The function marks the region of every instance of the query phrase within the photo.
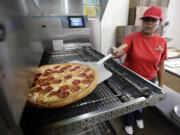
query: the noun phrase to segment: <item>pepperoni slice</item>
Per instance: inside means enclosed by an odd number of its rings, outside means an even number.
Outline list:
[[[56,80],[51,83],[56,83],[57,84],[61,83],[62,80]]]
[[[45,72],[50,73],[54,70],[51,69],[46,69]]]
[[[88,79],[88,80],[93,78],[95,76],[91,74],[88,75],[86,75],[85,78]]]
[[[70,93],[66,91],[64,92],[60,92],[58,96],[61,98],[65,98],[69,96]]]
[[[63,68],[63,69],[67,69],[71,67],[72,67],[72,65],[68,65],[64,67]]]
[[[42,90],[42,88],[41,87],[37,87],[33,89],[32,92],[38,92]]]
[[[40,82],[42,82],[46,81],[46,79],[39,79]]]
[[[40,78],[36,77],[34,78],[34,82],[38,81],[38,79]]]
[[[72,75],[67,75],[63,78],[65,79],[69,79],[72,78]]]
[[[41,73],[37,73],[36,72],[35,77],[40,77],[41,75]]]
[[[48,82],[40,82],[40,86],[47,86],[51,84]]]
[[[64,71],[64,69],[61,69],[56,72],[58,73],[63,73]]]
[[[40,82],[40,80],[37,80],[36,83],[39,84]]]
[[[90,80],[86,79],[84,80],[82,80],[83,85],[84,84],[87,84],[91,82]]]
[[[74,92],[78,91],[79,89],[80,91],[80,87],[79,86],[75,86],[73,87],[72,87],[71,91]]]
[[[61,66],[55,66],[54,69],[57,69]]]
[[[81,81],[77,79],[73,81],[72,84],[75,85],[79,84],[80,82]]]
[[[49,77],[45,80],[49,81],[54,80],[54,77]]]
[[[82,77],[86,76],[86,73],[83,73],[79,74],[80,77]]]
[[[62,68],[61,69],[61,70],[65,70],[67,68],[64,67]]]
[[[31,88],[37,85],[36,84],[34,81],[31,86]]]
[[[57,70],[53,70],[55,71],[52,71],[52,73],[57,73]]]
[[[47,72],[45,72],[41,75],[44,76],[48,76],[50,74]]]
[[[41,79],[37,80],[37,83],[42,83],[46,81],[46,79]]]
[[[77,69],[73,68],[69,70],[71,71],[71,72],[76,70]]]
[[[60,69],[65,70],[71,67],[67,65],[68,66],[66,66]]]
[[[75,70],[76,69],[80,68],[80,66],[75,66]]]
[[[53,87],[51,86],[49,86],[42,91],[43,93],[47,93],[53,89]]]
[[[57,91],[53,91],[47,96],[49,97],[54,95],[58,95],[59,93]]]
[[[85,70],[84,68],[84,72],[89,72],[90,70],[90,68],[86,68]]]
[[[60,91],[64,91],[70,88],[69,87],[68,85],[64,85],[59,88]]]

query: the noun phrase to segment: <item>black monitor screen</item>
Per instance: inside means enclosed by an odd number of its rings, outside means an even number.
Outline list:
[[[78,28],[85,27],[84,20],[82,16],[68,16],[69,26],[71,28]]]

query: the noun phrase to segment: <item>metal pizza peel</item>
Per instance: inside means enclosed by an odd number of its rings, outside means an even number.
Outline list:
[[[71,61],[71,63],[76,63],[88,65],[96,69],[97,70],[99,75],[98,84],[104,81],[112,76],[112,73],[104,67],[104,64],[98,64],[98,62],[91,62],[77,61]],[[108,56],[108,57],[107,56],[103,58],[107,58],[108,58],[108,59],[113,56],[111,55],[113,54],[109,55]]]
[[[88,65],[94,68],[98,71],[99,75],[98,84],[106,80],[112,76],[112,73],[108,70],[105,68],[103,63],[112,57],[112,54],[108,54],[108,55],[99,60],[100,61],[95,62],[91,62],[77,61],[71,61],[71,63],[76,63]],[[122,45],[119,49],[120,50],[122,50],[128,45],[124,44],[126,45]]]

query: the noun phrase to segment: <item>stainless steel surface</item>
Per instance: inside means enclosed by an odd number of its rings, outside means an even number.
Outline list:
[[[165,70],[170,73],[178,77],[180,77],[180,59],[178,56],[177,58],[173,58],[166,61],[165,62]]]
[[[21,125],[26,135],[27,134],[36,134],[40,132],[46,134],[61,134],[78,129],[90,126],[104,121],[133,111],[147,106],[154,105],[165,98],[167,94],[163,90],[124,67],[120,65],[111,59],[105,62],[105,67],[114,74],[112,77],[102,83],[100,83],[94,91],[89,95],[85,98],[79,101],[65,107],[56,109],[46,109],[48,110],[26,107],[21,121]],[[83,47],[69,50],[65,50],[53,55],[45,53],[41,62],[41,65],[45,64],[58,63],[68,62],[73,60],[90,61],[96,61],[102,58],[103,55],[94,50],[90,47]]]
[[[94,125],[92,125],[92,126],[80,129],[77,129],[72,132],[64,133],[62,134],[61,132],[61,135],[116,135],[116,134],[109,121],[107,121]],[[56,134],[59,134],[57,133],[53,132]]]
[[[176,105],[174,108],[174,111],[180,121],[180,105]]]
[[[28,15],[35,16],[41,16],[57,15],[55,16],[64,15],[84,15],[84,7],[88,6],[91,7],[97,7],[96,10],[97,10],[96,15],[98,19],[102,19],[102,17],[104,13],[106,6],[108,2],[108,0],[97,0],[99,1],[98,4],[87,4],[82,0],[27,0],[23,2],[27,5],[29,6],[26,6],[26,11]]]
[[[27,8],[28,10],[29,15],[37,16],[38,15],[69,15],[67,14],[76,15],[83,15],[83,0],[27,0],[26,2],[28,6]]]
[[[106,7],[108,3],[108,0],[99,0],[99,5],[89,5],[83,4],[83,0],[25,0],[27,1],[24,0],[24,2],[27,8],[26,9],[26,13],[31,16],[53,16],[72,15],[84,15],[84,7],[89,6],[90,8],[93,7],[98,7],[96,8],[97,12],[97,18],[94,19],[94,18],[90,20],[91,33],[91,37],[90,37],[93,47],[97,49],[98,51],[102,51],[101,48],[101,43],[100,36],[101,38],[100,31],[101,27],[100,22],[104,14]],[[36,38],[37,38],[40,36],[50,38],[47,36],[49,35],[51,39],[52,37],[51,33],[53,34],[53,38],[59,38],[54,35],[54,34],[59,32],[59,31],[58,27],[57,29],[55,28],[53,32],[48,26],[47,28],[43,29],[40,30],[43,32],[39,32],[41,31],[35,29],[31,29],[31,30],[34,34],[32,35],[30,32],[30,36]],[[33,26],[36,27],[38,29],[40,29],[41,25],[40,26],[36,26],[36,24]],[[60,24],[57,24],[53,26],[57,26]],[[46,33],[50,33],[48,35]]]
[[[180,58],[176,58],[174,59],[166,60],[165,63],[166,66],[173,68],[180,68]]]
[[[5,1],[0,1],[0,23],[4,25],[6,34],[4,41],[0,42],[0,94],[0,110],[6,122],[11,128],[15,124],[17,125],[21,116],[26,101],[26,97],[28,93],[28,84],[31,83],[31,77],[33,74],[33,69],[39,65],[40,59],[42,55],[43,49],[36,49],[40,48],[41,44],[35,44],[35,42],[30,42],[28,37],[26,33],[26,30],[24,26],[24,20],[26,16],[26,7],[23,0],[18,0],[12,1],[9,0]]]
[[[45,48],[47,49],[52,48],[51,40],[63,40],[64,45],[70,44],[71,42],[75,43],[82,42],[88,44],[90,43],[90,30],[87,24],[84,30],[75,28],[70,30],[66,27],[61,27],[62,21],[61,15],[84,15],[83,9],[82,0],[51,0],[53,1],[45,0],[15,0],[13,1],[7,0],[0,2],[0,33],[1,31],[0,40],[0,82],[0,113],[3,120],[0,124],[2,131],[6,131],[8,128],[7,134],[11,134],[15,132],[18,134],[21,134],[21,130],[19,126],[19,120],[23,111],[27,96],[28,92],[28,88],[32,81],[34,72],[39,65],[42,54]],[[88,21],[87,17],[85,17],[85,21]],[[2,129],[3,125],[7,126]]]
[[[5,1],[1,1],[0,7],[1,7],[0,11],[1,9],[0,16],[3,17],[7,17],[5,16],[9,17],[7,16],[15,17],[21,15],[26,15],[26,8],[24,4],[24,1],[20,0],[16,0],[12,1],[9,0]],[[8,3],[12,2],[11,3],[11,4]]]
[[[180,68],[173,68],[166,66],[165,65],[165,70],[170,73],[178,77],[180,77]]]
[[[180,126],[180,105],[175,105],[172,111],[171,110],[171,115],[172,119],[176,122],[176,124]]]
[[[0,116],[1,114],[0,130],[1,134],[6,134],[11,135],[15,133],[19,135],[23,134],[19,126],[19,120],[21,116],[25,104],[28,91],[29,84],[31,84],[33,73],[36,67],[38,67],[42,54],[43,48],[40,41],[34,40],[30,41],[27,34],[26,35],[27,30],[24,26],[24,18],[28,18],[27,13],[26,6],[23,0],[15,0],[13,1],[8,0],[4,1],[0,1],[0,24],[4,26],[5,34],[4,40],[0,40]],[[30,28],[33,29],[33,27]]]
[[[132,101],[127,102],[126,104],[122,104],[122,103],[118,105],[113,107],[114,108],[107,108],[104,110],[97,111],[91,112],[67,119],[57,122],[50,124],[46,127],[48,131],[50,129],[52,130],[48,132],[50,132],[53,130],[60,130],[57,128],[62,128],[61,130],[66,132],[69,130],[73,131],[75,128],[79,128],[91,126],[91,125],[99,123],[109,119],[111,119],[115,117],[120,116],[127,113],[147,106],[144,101],[145,101],[145,98],[143,96]]]
[[[84,18],[85,27],[83,28],[69,28],[67,16],[35,16],[37,17],[33,17],[25,19],[25,26],[27,30],[28,28],[28,35],[31,40],[43,40],[44,42],[52,40],[63,40],[64,43],[69,42],[90,42],[90,30],[88,22],[88,18],[86,16],[82,17]],[[33,26],[33,30],[32,28]]]
[[[162,113],[165,116],[172,122],[178,126],[180,126],[180,122],[179,124],[176,119],[177,116],[171,114],[175,112],[173,110],[175,106],[180,104],[180,94],[166,86],[163,87],[164,91],[168,94],[167,95],[166,99],[161,102],[157,103],[156,106]],[[176,117],[174,119],[173,115],[174,116]]]

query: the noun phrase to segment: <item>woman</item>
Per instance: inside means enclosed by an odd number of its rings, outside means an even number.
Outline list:
[[[163,18],[161,8],[156,6],[153,6],[145,11],[143,17],[139,19],[143,20],[142,21],[142,27],[141,31],[133,33],[127,36],[122,44],[127,44],[127,47],[120,51],[120,48],[117,48],[117,49],[113,51],[113,58],[115,58],[120,57],[126,53],[127,53],[127,55],[123,65],[134,71],[145,78],[155,83],[156,79],[156,75],[158,75],[159,86],[162,87],[163,85],[164,64],[164,60],[168,59],[167,58],[167,47],[166,40],[164,39],[160,36],[154,33],[157,28],[160,24]],[[125,127],[125,130],[127,134],[133,134],[133,130],[132,126],[135,120],[136,120],[137,126],[142,129],[144,126],[142,118],[142,110],[143,109],[124,115],[123,118],[124,123]]]

